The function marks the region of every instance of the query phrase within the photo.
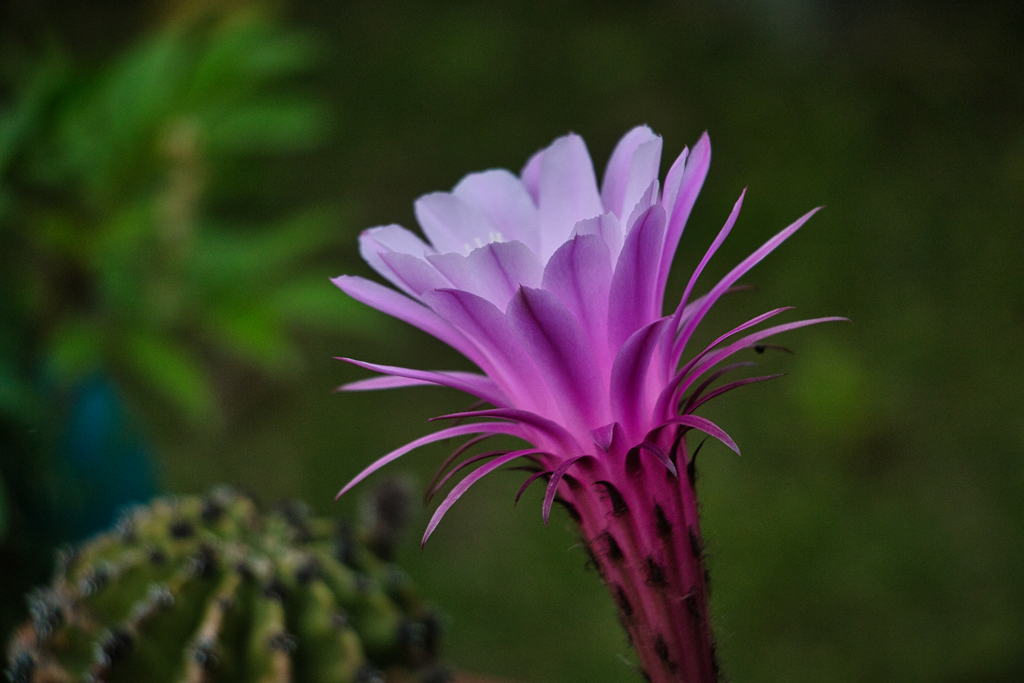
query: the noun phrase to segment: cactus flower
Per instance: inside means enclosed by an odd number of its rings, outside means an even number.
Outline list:
[[[691,150],[684,149],[659,184],[662,139],[644,125],[629,131],[614,148],[599,189],[587,147],[578,135],[563,136],[530,158],[518,176],[501,169],[467,175],[451,191],[429,194],[415,201],[415,214],[427,241],[396,224],[368,229],[359,238],[362,257],[399,291],[359,277],[342,275],[332,281],[351,297],[420,328],[467,356],[483,373],[418,370],[344,359],[381,375],[341,387],[350,391],[432,384],[455,388],[473,395],[491,407],[439,417],[460,422],[418,439],[378,459],[344,487],[339,496],[383,466],[424,444],[454,437],[472,437],[442,467],[431,487],[436,492],[456,473],[467,472],[440,504],[425,530],[424,543],[451,505],[481,477],[512,462],[529,472],[519,494],[538,479],[547,483],[541,510],[545,523],[556,500],[568,509],[613,596],[647,678],[653,681],[711,682],[717,679],[695,488],[695,462],[684,437],[691,430],[710,435],[738,452],[736,444],[720,427],[695,413],[707,400],[764,377],[744,378],[711,388],[722,375],[750,363],[724,363],[780,332],[839,318],[820,318],[754,328],[789,309],[775,308],[724,333],[704,349],[687,349],[693,333],[714,304],[749,270],[803,225],[813,210],[776,235],[701,296],[693,296],[698,278],[737,220],[743,195],[687,283],[680,301],[665,309],[663,299],[673,257],[710,163],[710,141],[705,133]],[[473,444],[496,434],[517,436],[527,447],[467,455],[451,471],[445,472]]]

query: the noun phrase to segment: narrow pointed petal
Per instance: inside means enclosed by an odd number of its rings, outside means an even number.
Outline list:
[[[655,205],[639,218],[627,237],[613,275],[609,299],[608,344],[613,353],[619,349],[634,332],[659,317],[655,310],[655,278],[664,234],[665,214],[660,205]]]
[[[580,455],[568,459],[559,464],[555,469],[548,483],[542,507],[542,515],[545,526],[547,526],[551,509],[557,492],[558,486],[569,469],[579,461],[585,459],[594,460],[593,456],[589,455]]]
[[[451,193],[485,216],[499,231],[500,237],[497,241],[521,241],[535,253],[539,253],[539,221],[537,207],[522,180],[503,168],[467,175],[455,187]]]
[[[747,378],[735,381],[722,386],[695,400],[684,409],[687,411],[693,411],[705,403],[721,395],[740,387],[755,383],[763,382],[785,376],[781,373],[776,374]]]
[[[612,405],[612,412],[616,421],[620,423],[628,438],[633,439],[639,436],[650,410],[647,382],[648,372],[651,358],[667,328],[670,318],[662,318],[636,331],[626,342],[615,359],[611,374],[610,394]]]
[[[708,419],[694,415],[681,415],[666,421],[667,424],[678,424],[696,429],[716,438],[739,455],[741,455],[739,448],[730,436],[723,430]]]
[[[464,355],[479,366],[483,359],[482,353],[460,332],[431,309],[393,290],[359,276],[342,275],[331,279],[332,283],[351,297],[384,313],[404,321],[444,342]]]
[[[711,150],[710,140],[706,131],[695,145],[685,162],[678,185],[670,188],[669,181],[676,181],[671,169],[665,183],[665,209],[669,213],[664,245],[657,279],[659,292],[663,292],[678,244],[697,197],[702,187],[710,166]]]
[[[688,363],[664,388],[657,402],[656,414],[663,415],[671,410],[667,407],[676,405],[681,395],[702,375],[716,365],[743,349],[751,346],[761,340],[784,332],[826,322],[849,321],[843,317],[825,317],[813,319],[803,320],[767,328],[742,338],[716,351],[703,354],[707,357],[700,364]]]
[[[739,279],[801,227],[812,216],[821,208],[819,207],[809,212],[773,237],[737,266],[711,289],[698,309],[684,324],[677,341],[677,346],[684,346],[695,328],[722,294]]]
[[[467,254],[473,249],[492,241],[499,230],[484,215],[451,193],[436,192],[420,197],[414,204],[415,215],[421,227],[433,246],[441,253],[456,253]]]
[[[654,455],[666,468],[673,476],[678,476],[677,468],[667,453],[656,444],[650,441],[645,440],[636,447],[642,451],[646,451]]]
[[[586,433],[592,428],[609,420],[606,406],[607,386],[603,381],[603,373],[595,372],[597,365],[591,339],[587,337],[577,320],[552,292],[523,286],[511,300],[506,314],[512,329],[518,337],[523,347],[536,362],[551,389],[557,405],[568,422]]]
[[[346,358],[339,358],[344,361],[374,372],[400,377],[452,388],[468,393],[500,407],[506,407],[512,404],[489,377],[480,374],[454,371],[426,371],[372,363]]]
[[[607,244],[596,235],[577,235],[559,248],[552,257],[545,268],[542,283],[544,289],[554,294],[577,320],[588,339],[598,341],[594,345],[599,367],[607,367],[609,356],[604,340],[606,336],[609,294],[612,276],[612,269]]]
[[[604,212],[598,191],[592,163],[585,144],[579,135],[571,134],[558,139],[544,151],[540,171],[538,204],[540,233],[540,258],[544,263],[558,247],[567,240],[577,221],[598,216]]]
[[[371,391],[418,386],[433,386],[434,382],[430,382],[402,377],[388,376],[370,378],[347,383],[336,388],[334,391],[339,392],[348,392]]]
[[[338,499],[371,474],[411,451],[424,445],[449,438],[471,434],[494,433],[517,435],[518,431],[515,425],[504,422],[485,422],[453,426],[415,440],[383,456],[362,471],[340,490],[337,495]]]
[[[659,145],[658,152],[660,161],[660,138],[645,124],[632,129],[621,138],[614,149],[606,167],[601,186],[601,199],[606,211],[610,211],[621,218],[628,215],[633,206],[626,206],[625,200],[630,182],[634,165],[634,156],[638,149],[643,145],[657,141]],[[644,185],[644,189],[659,172],[656,163],[653,172]]]
[[[550,476],[553,472],[550,470],[542,470],[532,474],[523,482],[514,499],[514,507],[518,503],[522,496],[529,487],[533,483],[538,479],[545,476]]]
[[[581,446],[576,440],[574,436],[558,423],[541,415],[529,411],[514,409],[504,409],[498,408],[449,414],[433,418],[430,420],[453,419],[461,419],[475,417],[491,417],[507,420],[534,430],[544,435],[557,444],[560,452],[581,450]],[[516,434],[525,434],[525,430],[520,429]]]
[[[439,506],[428,524],[422,539],[421,546],[425,544],[444,516],[456,501],[475,483],[483,477],[511,461],[535,451],[529,450],[512,452],[497,458],[475,470],[458,483]]]

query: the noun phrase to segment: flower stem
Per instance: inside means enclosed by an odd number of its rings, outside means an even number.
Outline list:
[[[585,474],[568,490],[570,501],[579,514],[578,523],[592,556],[618,607],[620,619],[638,655],[645,678],[653,683],[717,683],[718,671],[709,617],[708,590],[696,500],[694,464],[687,458],[684,441],[679,440],[677,450],[686,464],[678,478],[653,459],[646,462],[636,448],[618,460],[622,465],[621,471],[601,473],[614,475],[609,479],[587,481]],[[665,472],[663,481],[656,468]]]

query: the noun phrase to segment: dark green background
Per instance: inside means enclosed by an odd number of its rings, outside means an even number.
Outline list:
[[[705,410],[741,444],[742,460],[715,443],[704,449],[701,490],[711,561],[716,629],[725,669],[733,682],[779,681],[981,683],[1024,680],[1024,295],[1024,17],[1019,3],[758,1],[625,3],[307,2],[282,4],[282,21],[318,34],[325,52],[309,88],[334,111],[331,144],[319,152],[283,163],[268,180],[288,203],[342,201],[351,216],[339,227],[352,247],[329,258],[322,276],[368,272],[354,249],[359,229],[395,221],[413,228],[412,201],[422,193],[451,187],[467,172],[494,166],[518,170],[531,153],[570,129],[585,136],[599,172],[619,135],[643,122],[665,137],[664,170],[681,148],[709,130],[714,150],[710,174],[682,241],[670,289],[677,295],[743,187],[749,187],[744,215],[709,270],[704,288],[775,232],[815,205],[827,208],[744,280],[758,289],[729,297],[709,321],[709,333],[778,305],[796,305],[801,316],[844,315],[854,323],[802,330],[781,340],[796,354],[767,356],[764,364],[788,377],[743,391]],[[421,553],[417,541],[427,512],[417,518],[399,558],[451,618],[447,652],[461,668],[527,682],[638,681],[618,656],[628,650],[610,603],[561,516],[544,529],[536,490],[512,510],[518,475],[497,473],[463,497]],[[467,363],[433,339],[382,318],[378,338],[308,337],[304,374],[250,385],[236,396],[232,419],[218,431],[184,432],[155,425],[166,489],[197,492],[218,481],[238,481],[267,498],[301,496],[320,512],[333,511],[336,490],[371,459],[431,429],[427,417],[468,406],[470,398],[434,388],[365,395],[334,395],[331,388],[366,374],[330,359],[339,355],[413,367],[464,368]],[[37,44],[56,36],[85,61],[99,62],[159,22],[159,6],[123,2],[6,1],[0,17],[5,36]],[[447,450],[441,445],[409,456],[396,467],[423,485]]]

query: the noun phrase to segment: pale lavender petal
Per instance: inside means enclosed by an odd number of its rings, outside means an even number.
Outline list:
[[[525,244],[517,241],[490,244],[483,248],[474,250],[467,259],[469,269],[485,292],[480,294],[502,309],[506,308],[509,301],[521,286],[536,287],[540,285],[544,269],[536,256]]]
[[[484,357],[471,341],[431,309],[393,290],[359,276],[342,275],[331,279],[332,283],[351,297],[384,313],[404,321],[431,335],[449,345],[486,370],[481,364]]]
[[[484,298],[503,310],[520,285],[535,286],[540,285],[543,269],[535,254],[520,241],[495,243],[473,250],[467,258],[459,254],[447,254],[427,257],[428,262],[448,279],[456,289],[463,290]]]
[[[674,417],[666,421],[666,424],[678,424],[696,429],[716,438],[739,455],[741,455],[739,448],[731,437],[726,432],[709,420],[700,416],[692,415],[683,415]]]
[[[636,202],[626,222],[626,234],[630,233],[639,219],[657,202],[659,185],[656,178],[649,185]]]
[[[668,216],[672,215],[675,202],[677,197],[689,152],[689,148],[685,147],[674,161],[665,177],[662,203]]]
[[[437,192],[420,197],[414,204],[415,215],[421,227],[433,246],[441,253],[456,253],[467,254],[472,250],[498,238],[498,229],[482,213],[451,193]]]
[[[606,244],[609,250],[610,266],[615,264],[621,251],[624,239],[624,234],[619,220],[612,212],[606,212],[600,216],[579,221],[573,229],[572,236],[581,235],[596,235]]]
[[[517,425],[505,422],[486,422],[453,426],[415,440],[395,450],[380,458],[362,471],[340,490],[337,495],[338,499],[371,474],[409,452],[424,445],[445,439],[472,434],[491,433],[518,435],[519,429]]]
[[[539,205],[540,188],[541,168],[546,149],[542,149],[531,156],[520,172],[520,177],[524,187],[532,199],[535,205]]]
[[[414,233],[396,224],[365,229],[359,236],[359,246],[360,254],[365,261],[379,273],[390,280],[391,276],[391,269],[382,262],[379,256],[383,253],[394,252],[411,255],[421,259],[428,253],[433,253],[433,249]]]
[[[595,372],[597,365],[593,351],[592,340],[587,337],[577,320],[551,291],[522,287],[510,302],[506,314],[511,327],[530,356],[535,359],[556,399],[556,404],[569,423],[586,432],[598,425],[608,422],[610,418],[607,408],[607,378],[603,372]]]
[[[539,223],[536,203],[521,180],[507,170],[497,169],[468,175],[455,186],[452,193],[488,218],[500,233],[499,241],[519,240],[535,253],[539,253]]]
[[[592,455],[587,454],[572,457],[562,462],[554,470],[547,486],[542,507],[542,515],[545,526],[547,525],[550,513],[559,484],[569,469],[574,465],[581,460],[595,460]]]
[[[441,316],[476,342],[486,355],[488,361],[487,366],[481,366],[506,394],[517,397],[517,403],[526,409],[547,412],[551,410],[551,400],[544,382],[533,361],[523,349],[511,329],[504,314],[489,301],[471,293],[452,289],[442,289],[424,293],[424,300]]]
[[[391,271],[391,276],[384,274],[388,279],[411,295],[419,298],[424,292],[435,289],[451,287],[453,283],[445,277],[433,266],[429,262],[408,254],[389,252],[382,252],[378,257],[383,265]]]
[[[640,200],[652,184],[656,187],[659,173],[662,148],[662,138],[658,135],[656,138],[641,145],[634,153],[631,166],[629,182],[625,194],[622,209],[618,214],[619,216],[630,215]],[[657,189],[653,201],[658,201]]]
[[[643,144],[661,140],[648,126],[642,125],[632,129],[621,138],[614,149],[606,167],[601,186],[601,197],[605,210],[612,212],[620,218],[628,214],[633,206],[626,206],[624,211],[625,199],[632,175],[631,170],[634,165],[634,154]],[[644,187],[657,175],[657,167],[647,182]]]
[[[585,334],[592,342],[599,365],[594,371],[601,372],[609,366],[610,356],[605,340],[607,335],[608,300],[612,275],[612,270],[608,246],[596,235],[578,235],[561,246],[553,255],[545,268],[542,283],[544,289],[554,293],[579,322]]]
[[[577,221],[601,215],[604,211],[598,191],[592,163],[585,144],[579,135],[571,134],[558,139],[545,150],[541,163],[538,201],[540,236],[540,258],[544,263],[556,249],[567,240]]]
[[[511,404],[508,399],[494,383],[491,379],[484,375],[473,373],[454,371],[428,371],[377,364],[346,358],[339,359],[374,372],[399,377],[450,387],[468,393],[500,407],[507,407]]]
[[[655,280],[665,226],[665,214],[660,205],[656,204],[643,216],[638,219],[633,229],[627,237],[616,266],[611,285],[609,302],[608,343],[614,354],[633,333],[659,316],[659,312],[655,310]]]
[[[638,438],[652,406],[648,405],[647,379],[650,360],[667,327],[670,318],[662,318],[636,331],[624,344],[615,359],[611,374],[610,396],[614,418],[623,428],[628,438],[633,439]]]
[[[706,177],[709,168],[711,155],[710,140],[706,131],[697,142],[686,162],[677,186],[670,188],[669,181],[676,181],[671,169],[665,183],[665,195],[668,201],[664,202],[669,219],[657,282],[659,293],[664,291],[675,252],[689,216]]]
[[[530,450],[523,450],[509,453],[490,462],[473,471],[458,483],[438,507],[427,526],[420,545],[424,545],[446,513],[463,494],[477,481],[491,472],[508,463],[518,458],[534,452]]]

